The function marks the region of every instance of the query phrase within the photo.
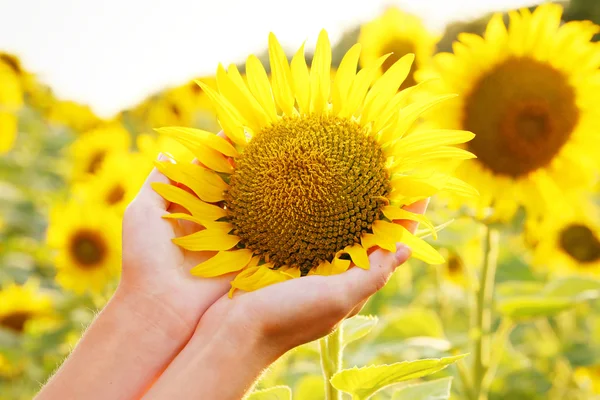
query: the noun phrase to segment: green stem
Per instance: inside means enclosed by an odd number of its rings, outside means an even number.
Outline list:
[[[474,330],[475,335],[474,346],[473,387],[474,400],[487,400],[488,396],[488,388],[483,385],[485,376],[488,371],[489,367],[491,351],[491,338],[490,334],[492,321],[492,304],[497,263],[498,239],[498,233],[489,226],[486,225],[486,229],[483,264],[480,281],[476,298],[476,305],[474,323],[475,323]]]
[[[493,346],[494,351],[490,358],[490,362],[487,370],[483,377],[482,386],[482,392],[489,393],[490,388],[501,360],[504,353],[504,349],[506,348],[510,334],[516,325],[509,318],[505,318],[501,322],[496,334],[494,335]]]
[[[321,365],[325,381],[325,388],[326,400],[341,400],[342,398],[341,393],[329,382],[335,373],[342,369],[342,325],[341,325],[329,335],[321,339],[320,340]]]

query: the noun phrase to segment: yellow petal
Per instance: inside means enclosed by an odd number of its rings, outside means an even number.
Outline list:
[[[247,249],[239,249],[241,250],[221,251],[211,258],[197,265],[189,271],[193,275],[204,277],[212,277],[224,275],[233,272],[238,271],[246,267],[252,258],[252,251]]]
[[[326,111],[330,95],[331,77],[330,73],[331,61],[331,47],[327,33],[324,29],[320,32],[313,60],[311,64],[310,77],[311,112],[318,114]]]
[[[214,205],[208,204],[186,191],[173,185],[155,182],[156,183],[152,183],[152,188],[167,201],[180,205],[190,212],[194,216],[202,220],[214,221],[227,215],[225,210]]]
[[[216,173],[200,166],[189,163],[182,163],[174,164],[168,161],[163,162],[154,162],[158,170],[173,181],[183,184],[192,190],[202,200],[210,203],[224,200],[224,193],[229,187]]]
[[[365,99],[365,106],[362,114],[361,121],[363,125],[368,122],[374,120],[392,99],[408,75],[415,58],[414,54],[407,54],[398,60],[391,68],[386,71],[382,77],[378,79],[368,93]]]
[[[239,289],[248,292],[252,291],[277,283],[293,279],[292,275],[287,273],[269,268],[270,263],[255,267],[248,268],[239,273],[231,283],[231,288],[229,295],[231,298],[235,290]]]
[[[367,252],[360,244],[357,243],[351,246],[348,246],[342,251],[350,255],[353,263],[357,266],[363,269],[369,269],[369,261],[368,257]]]
[[[370,67],[361,69],[357,74],[353,82],[348,95],[339,114],[340,117],[347,118],[351,117],[362,105],[366,94],[373,81],[378,75],[380,72],[380,68],[384,61],[388,58],[390,54],[388,54],[381,57]]]
[[[442,146],[440,147],[414,156],[401,158],[394,162],[390,168],[390,171],[394,172],[407,171],[421,166],[429,162],[442,159],[459,160],[464,160],[476,158],[474,154],[466,150],[456,147]]]
[[[199,142],[204,145],[229,157],[236,157],[239,155],[236,149],[225,139],[213,133],[199,129],[180,127],[162,127],[155,130],[159,133],[171,137],[178,140],[183,144],[188,143],[195,144]]]
[[[437,239],[437,233],[434,226],[427,217],[421,214],[416,214],[406,210],[400,207],[394,206],[385,206],[382,211],[385,217],[393,221],[398,220],[406,220],[415,221],[420,223],[424,225],[430,230],[432,235],[434,239]]]
[[[477,189],[463,181],[457,178],[453,177],[448,177],[446,184],[443,189],[445,190],[464,197],[476,197],[480,195]]]
[[[274,121],[277,119],[277,112],[268,76],[262,64],[256,56],[252,55],[248,57],[246,64],[246,70],[248,85],[252,93],[263,108],[271,120]]]
[[[228,250],[235,246],[241,239],[235,235],[231,235],[227,232],[233,228],[230,226],[228,230],[224,229],[218,229],[212,228],[201,230],[189,235],[172,239],[173,243],[187,250],[194,251],[213,251]]]
[[[227,100],[209,86],[199,80],[194,81],[201,87],[216,109],[218,118],[223,130],[227,137],[235,143],[241,146],[245,146],[247,143],[244,130],[244,126],[248,124],[243,117],[238,112]]]
[[[221,95],[225,97],[237,110],[245,119],[248,123],[250,128],[256,131],[269,124],[270,120],[261,106],[248,89],[245,83],[239,74],[235,65],[229,67],[230,71],[228,73],[220,63],[217,70],[217,82]],[[236,79],[237,83],[233,81]]]
[[[0,112],[0,154],[8,152],[13,146],[17,135],[18,127],[18,120],[16,116],[12,113]]]
[[[393,247],[395,251],[395,243],[400,242],[408,246],[411,250],[414,257],[430,264],[440,264],[444,262],[443,258],[433,247],[423,240],[418,238],[412,234],[401,225],[384,221],[375,221],[373,225],[373,230],[375,235],[380,242],[379,246],[389,250],[391,247],[390,243],[394,243]]]
[[[374,235],[370,233],[366,233],[361,236],[361,243],[362,247],[366,249],[367,251],[373,247],[377,246],[375,235]]]
[[[291,70],[294,93],[298,104],[299,110],[302,113],[309,113],[310,111],[311,94],[310,81],[310,77],[304,54],[304,43],[294,56],[291,62]]]
[[[320,275],[325,276],[336,275],[347,271],[350,266],[351,262],[350,260],[346,260],[335,257],[331,263],[327,261],[321,262],[317,267],[310,270],[308,275]]]
[[[450,145],[465,143],[473,139],[475,136],[472,132],[461,130],[449,130],[441,129],[437,130],[416,131],[410,135],[395,141],[384,149],[385,156],[400,156],[413,153],[423,153],[439,146]]]
[[[206,228],[215,229],[227,230],[229,232],[232,228],[232,224],[225,222],[217,222],[209,220],[199,218],[195,216],[184,213],[169,213],[162,216],[162,218],[167,219],[179,219],[187,221],[193,222]]]
[[[341,111],[342,107],[346,100],[352,84],[356,76],[357,67],[362,45],[358,44],[354,44],[344,56],[336,73],[333,84],[332,97],[333,114],[336,115]]]
[[[287,58],[276,37],[273,33],[270,33],[269,38],[269,56],[271,68],[272,82],[272,89],[276,103],[285,114],[289,116],[294,115],[294,98],[291,87],[291,73]]]

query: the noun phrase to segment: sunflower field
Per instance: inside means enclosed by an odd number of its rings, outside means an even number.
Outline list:
[[[161,91],[110,118],[99,118],[89,106],[60,98],[14,54],[0,52],[0,400],[31,399],[76,346],[82,334],[117,289],[121,272],[123,215],[154,167],[177,185],[155,183],[153,190],[180,208],[166,217],[203,227],[172,241],[186,251],[212,251],[214,255],[191,269],[190,274],[208,279],[233,272],[230,295],[309,275],[334,275],[352,268],[369,268],[368,250],[375,246],[395,252],[397,241],[409,245],[413,255],[355,317],[346,319],[332,335],[289,351],[266,371],[247,398],[288,400],[389,399],[397,400],[600,399],[600,41],[600,3],[594,0],[573,0],[490,14],[473,21],[451,23],[443,33],[429,31],[420,18],[396,7],[387,7],[377,18],[350,29],[335,43],[322,30],[314,51],[282,48],[274,32],[263,53],[242,55],[244,63],[214,66],[215,76],[199,76]],[[410,212],[410,204],[431,198],[426,215]],[[395,223],[398,219],[419,222],[415,234]]]

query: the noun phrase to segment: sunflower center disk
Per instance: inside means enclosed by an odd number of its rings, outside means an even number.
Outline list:
[[[0,318],[0,326],[11,330],[19,333],[23,332],[25,324],[31,316],[31,314],[27,312],[22,311],[18,312],[11,313]]]
[[[109,205],[113,205],[118,203],[123,200],[123,199],[125,195],[125,190],[121,184],[117,184],[110,190],[106,197],[106,201]]]
[[[286,117],[255,135],[238,161],[225,197],[234,233],[240,237],[243,244],[278,268],[284,265],[298,267],[304,275],[323,261],[331,261],[338,251],[359,241],[362,234],[371,231],[372,224],[379,216],[390,188],[384,155],[374,139],[365,135],[364,130],[355,122],[331,116],[303,116],[292,118]]]
[[[106,246],[103,239],[93,232],[81,231],[76,233],[72,239],[70,248],[72,256],[79,264],[82,268],[93,268],[99,265],[103,260],[106,254]]]
[[[577,123],[579,115],[575,101],[575,93],[563,74],[549,66],[528,58],[512,58],[501,63],[481,78],[465,101],[463,126],[477,135],[468,145],[469,150],[476,154],[480,162],[490,169],[493,173],[517,178],[549,164],[569,138]]]
[[[591,229],[583,225],[576,224],[569,226],[562,231],[560,235],[560,246],[564,251],[580,263],[591,263],[600,260],[600,242]]]

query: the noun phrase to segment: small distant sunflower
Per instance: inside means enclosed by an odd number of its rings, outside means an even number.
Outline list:
[[[10,284],[0,290],[0,329],[5,329],[17,334],[23,333],[29,324],[41,319],[45,319],[51,314],[52,308],[51,298],[47,295],[40,292],[38,284],[31,280],[22,285]]]
[[[49,246],[57,250],[55,265],[57,270],[56,280],[61,286],[79,293],[89,290],[99,293],[110,282],[119,275],[121,266],[121,249],[120,220],[115,212],[111,209],[93,204],[80,204],[73,202],[60,206],[52,210],[47,236]]]
[[[100,206],[109,207],[122,214],[127,206],[135,196],[139,190],[148,172],[143,167],[143,165],[151,165],[151,161],[140,165],[142,160],[136,154],[130,153],[118,153],[108,155],[100,169],[92,178],[75,186],[74,191],[76,195],[87,203],[96,204]]]
[[[13,147],[18,129],[18,118],[17,113],[23,103],[23,96],[22,87],[19,78],[10,65],[0,60],[0,154],[7,152]]]
[[[388,57],[382,56],[376,64],[356,72],[361,44],[354,45],[345,56],[332,82],[330,72],[331,50],[327,32],[321,31],[309,73],[302,46],[289,64],[279,43],[272,33],[269,38],[269,53],[272,77],[271,82],[257,57],[251,55],[246,62],[246,78],[242,77],[235,65],[217,70],[218,92],[202,82],[198,82],[214,103],[223,131],[231,142],[206,131],[179,127],[158,129],[160,133],[173,137],[189,148],[203,164],[156,162],[157,168],[172,180],[188,186],[194,194],[173,185],[156,183],[153,188],[167,200],[182,205],[189,213],[170,214],[165,217],[194,221],[205,228],[193,234],[174,239],[176,244],[189,251],[215,251],[216,255],[192,269],[192,274],[208,278],[238,271],[231,289],[254,290],[273,283],[309,274],[331,275],[348,270],[351,261],[360,268],[369,268],[368,249],[375,246],[394,251],[399,241],[409,244],[415,257],[430,263],[443,263],[443,258],[431,246],[392,221],[404,218],[419,221],[432,228],[426,217],[404,210],[402,206],[428,197],[443,189],[473,195],[474,190],[439,167],[441,160],[471,158],[472,154],[452,145],[470,140],[473,136],[470,132],[446,130],[407,132],[423,111],[452,96],[429,97],[418,102],[407,100],[408,90],[397,92],[409,73],[414,56],[402,57],[379,78],[379,69]]]
[[[92,110],[89,106],[77,103],[78,102],[59,100],[53,100],[46,110],[47,117],[50,122],[63,125],[68,127],[76,132],[85,132],[93,129],[99,126],[102,121]]]
[[[389,7],[384,14],[361,27],[358,41],[364,49],[359,60],[362,67],[368,67],[377,63],[380,57],[386,54],[392,53],[380,66],[381,73],[385,72],[398,60],[406,54],[415,54],[416,57],[409,74],[401,86],[400,90],[415,85],[414,72],[419,69],[429,64],[434,53],[439,37],[432,35],[423,24],[422,20],[416,16],[404,12],[394,7]]]
[[[483,37],[466,33],[459,35],[459,41],[454,43],[454,54],[440,53],[434,57],[434,68],[423,72],[418,79],[441,78],[439,90],[460,93],[458,98],[445,104],[430,117],[442,126],[473,131],[477,136],[465,146],[477,156],[477,160],[462,165],[457,172],[458,176],[479,189],[481,193],[478,204],[480,211],[493,205],[496,218],[509,219],[521,204],[533,215],[561,207],[562,194],[593,184],[598,165],[600,145],[598,138],[600,87],[598,45],[589,41],[600,28],[588,21],[569,22],[561,26],[562,7],[554,4],[543,4],[532,13],[527,9],[509,12],[510,28],[506,29],[501,14],[495,15],[490,21]]]
[[[129,133],[122,126],[115,124],[112,124],[97,128],[80,135],[70,147],[70,153],[73,160],[73,180],[78,181],[82,181],[99,172],[105,159],[111,154],[116,153],[124,153],[128,151],[130,146],[131,140]]]
[[[600,225],[592,212],[585,214],[581,213],[574,216],[554,218],[547,218],[533,229],[538,232],[534,256],[534,266],[538,268],[561,274],[580,274],[600,277]]]
[[[600,364],[596,365],[582,366],[576,368],[574,375],[575,381],[582,387],[589,390],[593,394],[600,395]]]

